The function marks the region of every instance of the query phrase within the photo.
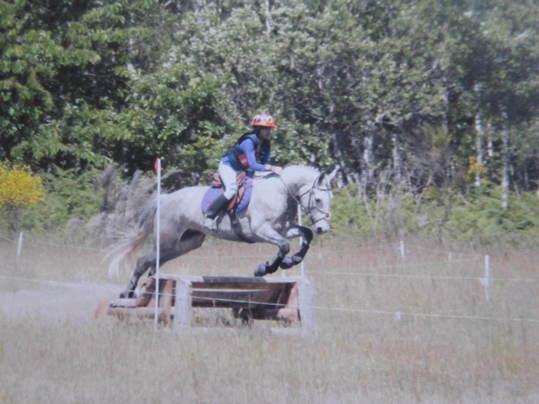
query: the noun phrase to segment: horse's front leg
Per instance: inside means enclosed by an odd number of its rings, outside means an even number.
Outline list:
[[[284,241],[278,244],[279,250],[277,255],[270,264],[269,262],[259,264],[255,272],[255,276],[263,276],[267,274],[274,273],[279,267],[288,253],[290,249],[289,244],[285,239]]]
[[[303,226],[295,225],[288,230],[285,237],[290,238],[302,237],[302,241],[301,245],[300,250],[291,256],[284,258],[279,266],[283,269],[288,269],[295,265],[301,263],[310,248],[310,244],[313,238],[313,232],[308,228]]]
[[[261,238],[265,241],[269,243],[277,245],[279,249],[278,253],[271,263],[269,262],[259,264],[255,272],[255,276],[263,276],[267,274],[275,272],[277,270],[288,253],[290,249],[290,246],[288,240],[272,228],[267,226],[257,232],[257,236]]]

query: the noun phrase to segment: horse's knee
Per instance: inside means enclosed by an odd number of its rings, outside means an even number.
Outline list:
[[[279,244],[279,251],[280,255],[284,257],[285,256],[289,253],[290,249],[290,244],[287,242],[283,242]]]
[[[307,243],[309,243],[313,240],[314,236],[314,234],[312,230],[306,227],[302,227],[301,232],[302,230],[303,236]]]

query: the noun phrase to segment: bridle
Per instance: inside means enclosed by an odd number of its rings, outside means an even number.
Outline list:
[[[286,189],[288,194],[295,200],[302,211],[307,213],[310,217],[313,225],[323,220],[328,220],[331,216],[331,211],[326,211],[319,207],[313,202],[314,192],[315,190],[329,192],[331,195],[331,188],[321,187],[317,185],[320,179],[323,174],[320,174],[314,181],[311,187],[304,192],[297,196],[293,194],[288,186],[284,181],[280,175],[279,177]],[[309,194],[307,208],[303,208],[301,201],[305,195]],[[318,211],[322,213],[322,216],[315,220],[314,218],[313,211]]]

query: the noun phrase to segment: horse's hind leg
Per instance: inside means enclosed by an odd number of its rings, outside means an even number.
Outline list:
[[[189,252],[200,247],[203,243],[205,239],[205,234],[197,231],[187,230],[182,236],[177,246],[177,249],[174,256],[166,259],[167,260],[160,260],[161,265],[167,261],[176,258]],[[155,265],[152,266],[148,275],[153,276],[156,270]]]
[[[203,233],[187,230],[182,236],[181,238],[171,245],[161,246],[160,266],[167,262],[201,246],[204,240],[205,236]],[[150,275],[155,274],[156,260],[156,253],[155,249],[150,253],[145,255],[138,259],[135,269],[130,279],[126,290],[120,294],[120,298],[133,297],[135,289],[141,276],[150,268]]]
[[[155,252],[152,252],[143,256],[138,259],[136,264],[135,269],[129,280],[128,286],[125,291],[120,294],[120,298],[128,298],[133,297],[135,289],[137,285],[140,278],[152,264],[155,265],[155,258],[156,260]]]

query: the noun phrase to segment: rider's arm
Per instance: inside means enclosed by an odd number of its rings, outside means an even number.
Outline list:
[[[261,163],[262,163],[267,171],[271,171],[279,175],[283,174],[282,173],[282,169],[279,167],[271,165],[269,163],[271,152],[270,148],[268,148],[264,150],[264,154],[263,154]]]
[[[264,151],[261,161],[262,159],[261,164],[266,165],[270,164],[269,163],[270,156],[271,154],[271,150],[269,146],[268,148],[264,149]]]
[[[253,143],[250,139],[246,139],[240,143],[240,147],[244,152],[247,158],[249,165],[249,169],[256,171],[265,171],[270,170],[270,166],[266,164],[261,164],[256,161],[256,157]]]

